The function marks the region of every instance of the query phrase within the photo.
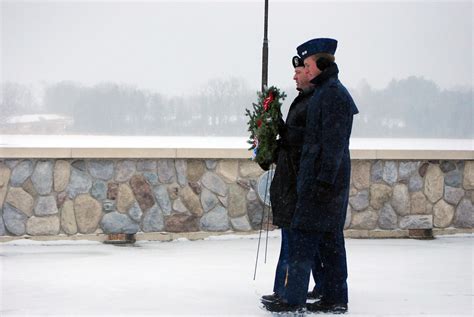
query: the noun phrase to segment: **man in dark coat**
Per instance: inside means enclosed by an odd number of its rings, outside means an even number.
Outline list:
[[[350,164],[349,141],[352,128],[353,116],[359,112],[346,88],[338,81],[338,67],[333,61],[338,41],[332,39],[318,38],[304,43],[297,48],[298,53],[304,61],[306,71],[312,78],[311,83],[315,84],[315,91],[308,105],[306,127],[297,182],[297,199],[296,210],[292,220],[289,236],[289,247],[290,257],[286,293],[280,301],[270,303],[266,308],[271,311],[276,312],[301,310],[305,307],[307,290],[313,257],[318,251],[323,263],[322,300],[306,306],[309,311],[342,313],[347,311],[348,296],[347,285],[347,269],[343,230],[346,215],[350,182]]]
[[[306,122],[306,111],[308,103],[314,91],[314,87],[305,71],[303,61],[297,56],[293,56],[292,61],[295,71],[293,78],[296,83],[296,88],[299,93],[290,106],[286,121],[280,130],[279,148],[276,163],[276,167],[270,190],[270,199],[272,208],[273,220],[273,224],[281,229],[282,236],[280,254],[276,270],[273,292],[273,294],[262,296],[262,301],[273,301],[283,296],[285,288],[289,256],[288,243],[288,233],[296,206],[297,199],[296,188],[297,175],[299,168],[305,128]],[[321,271],[321,262],[317,253],[314,260],[312,273],[315,283],[315,287],[308,295],[309,298],[316,299],[319,294]]]

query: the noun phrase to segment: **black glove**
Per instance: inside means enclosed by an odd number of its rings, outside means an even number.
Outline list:
[[[288,143],[286,139],[287,138],[281,137],[280,138],[276,140],[277,146],[277,147],[272,156],[272,159],[273,163],[277,163],[278,162],[278,158],[280,151],[284,150],[282,151],[288,150]]]
[[[264,163],[257,162],[261,169],[265,171],[268,171],[270,167],[271,163],[272,162],[262,162]]]
[[[278,121],[278,132],[281,137],[285,137],[287,133],[287,128],[286,124],[282,118],[280,117]]]
[[[277,145],[277,149],[280,150],[281,148],[285,148],[287,147],[287,143],[286,138],[280,138],[276,140]]]

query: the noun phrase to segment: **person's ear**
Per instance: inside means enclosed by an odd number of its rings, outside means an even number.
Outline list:
[[[326,58],[322,57],[321,57],[316,61],[316,65],[319,70],[323,71],[329,66],[331,62]]]

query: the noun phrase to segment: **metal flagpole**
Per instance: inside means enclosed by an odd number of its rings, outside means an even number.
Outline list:
[[[269,5],[268,0],[265,0],[264,13],[264,34],[262,52],[262,76],[261,91],[263,92],[267,86],[268,82],[268,9]],[[265,214],[265,209],[267,196],[268,186],[270,179],[270,174],[267,179],[264,199],[264,203],[261,222],[260,226],[258,242],[257,253],[256,257],[254,275],[253,280],[255,280],[256,276],[258,261],[259,251],[264,218]],[[265,256],[265,263],[266,261],[266,254]]]
[[[267,87],[268,81],[268,36],[267,38],[268,30],[268,0],[265,0],[264,22],[264,35],[262,53],[262,78],[261,91],[263,92],[266,87]]]

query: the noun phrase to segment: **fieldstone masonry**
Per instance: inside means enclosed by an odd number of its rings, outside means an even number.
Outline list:
[[[259,229],[263,214],[267,215],[270,211],[264,207],[256,192],[257,179],[263,172],[256,163],[243,159],[125,159],[84,159],[78,160],[56,159],[1,159],[0,164],[0,236],[31,236],[58,235],[131,233],[144,232],[248,231]],[[345,229],[368,231],[379,230],[473,228],[474,219],[474,161],[439,161],[353,160],[350,193]],[[113,202],[112,211],[105,211],[103,205],[107,199]]]

